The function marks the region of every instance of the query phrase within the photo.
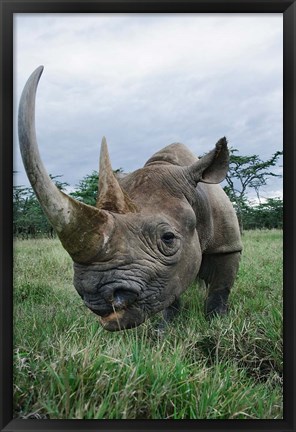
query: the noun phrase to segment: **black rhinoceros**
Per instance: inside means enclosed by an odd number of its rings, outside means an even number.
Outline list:
[[[231,203],[219,184],[225,177],[228,169],[229,157],[226,138],[219,139],[214,149],[198,160],[184,145],[177,143],[167,146],[152,156],[143,167],[119,180],[113,174],[105,137],[102,141],[99,172],[99,193],[96,206],[89,206],[66,195],[53,184],[40,159],[35,132],[35,99],[37,86],[44,67],[38,67],[28,79],[21,97],[18,122],[21,153],[28,177],[42,207],[65,249],[70,255],[74,263],[74,285],[86,306],[99,316],[104,328],[111,331],[130,328],[143,323],[146,318],[162,310],[167,320],[173,315],[173,311],[179,308],[179,299],[182,293],[198,277],[205,281],[208,291],[205,307],[206,315],[223,314],[227,311],[227,299],[237,273],[242,246],[237,218]]]

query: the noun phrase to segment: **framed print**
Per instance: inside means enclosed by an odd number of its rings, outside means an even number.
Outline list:
[[[294,431],[295,377],[294,218],[295,68],[295,1],[251,1],[133,2],[74,1],[54,2],[1,0],[1,65],[1,136],[1,431],[30,430],[277,430]]]

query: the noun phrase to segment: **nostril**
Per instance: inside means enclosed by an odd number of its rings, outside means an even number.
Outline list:
[[[91,303],[86,300],[84,300],[84,304],[93,312],[98,315],[104,317],[109,316],[113,311],[113,309],[111,305],[109,304]]]
[[[112,304],[116,310],[123,309],[135,302],[138,296],[138,294],[133,291],[128,290],[124,289],[118,289],[114,291]]]

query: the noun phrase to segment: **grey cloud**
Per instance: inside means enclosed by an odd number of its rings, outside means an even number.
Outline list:
[[[282,146],[282,73],[281,69],[282,49],[281,21],[273,16],[267,17],[260,21],[251,17],[236,21],[229,17],[216,16],[206,23],[199,18],[199,27],[193,25],[193,17],[186,16],[182,22],[167,16],[118,16],[115,20],[108,16],[103,20],[93,17],[73,21],[68,17],[67,22],[50,16],[46,22],[47,26],[36,26],[36,30],[29,19],[19,18],[18,38],[23,38],[17,45],[19,52],[17,59],[17,98],[27,77],[23,70],[30,72],[40,63],[46,64],[38,91],[37,108],[37,129],[41,153],[48,171],[54,174],[64,174],[63,178],[73,186],[85,175],[97,168],[101,137],[105,135],[109,144],[113,167],[130,171],[142,166],[155,150],[176,141],[184,142],[198,155],[211,149],[220,137],[226,135],[231,145],[239,149],[242,154],[258,154],[262,157],[268,157]],[[17,179],[23,185],[26,181],[22,166],[18,158],[17,168],[23,172]],[[219,50],[215,48],[217,34],[222,40],[217,42]],[[246,23],[253,23],[254,30],[247,28]],[[36,33],[37,42],[32,41]],[[38,52],[43,45],[44,52]],[[271,186],[277,191],[276,184]]]

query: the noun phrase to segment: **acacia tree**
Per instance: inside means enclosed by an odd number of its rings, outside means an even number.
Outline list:
[[[264,229],[280,228],[280,230],[283,226],[283,203],[282,199],[278,198],[268,198],[265,202],[260,204],[256,206],[248,206],[243,212],[244,228],[249,229],[266,228]]]
[[[266,161],[260,159],[258,155],[245,156],[237,155],[238,150],[234,148],[230,148],[230,159],[229,170],[226,179],[227,185],[223,188],[236,208],[237,213],[241,230],[243,226],[242,213],[244,209],[248,206],[247,197],[247,193],[248,189],[254,189],[260,202],[260,188],[266,184],[269,177],[281,177],[281,175],[277,174],[272,171],[272,167],[276,166],[279,158],[284,153],[281,151],[277,151]]]
[[[33,237],[41,234],[44,235],[48,235],[52,237],[54,232],[52,227],[48,221],[40,205],[32,188],[31,187],[17,186],[17,185],[13,187],[13,231],[15,236],[20,236],[24,238]],[[51,178],[60,190],[64,190],[68,183],[57,180],[60,176],[50,176]]]
[[[79,182],[77,186],[75,191],[70,193],[70,197],[71,196],[77,200],[89,205],[95,206],[98,188],[98,173],[97,171],[93,171],[92,173],[87,175],[81,180]]]

